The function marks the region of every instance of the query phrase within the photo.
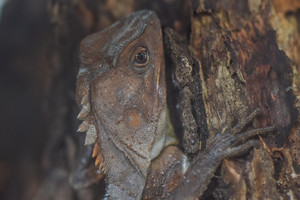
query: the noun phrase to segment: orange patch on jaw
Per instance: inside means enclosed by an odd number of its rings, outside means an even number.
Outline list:
[[[129,114],[129,125],[132,127],[136,127],[140,125],[140,117],[136,111],[135,110],[133,111]]]

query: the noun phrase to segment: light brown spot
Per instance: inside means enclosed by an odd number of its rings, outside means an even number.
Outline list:
[[[140,124],[140,117],[136,111],[135,110],[133,111],[129,114],[129,125],[132,127],[138,127]]]

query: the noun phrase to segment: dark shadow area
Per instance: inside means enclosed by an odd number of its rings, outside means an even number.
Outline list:
[[[0,101],[1,107],[0,122],[0,199],[22,199],[31,196],[39,181],[42,150],[47,138],[47,130],[43,111],[44,94],[41,92],[45,84],[45,72],[44,70],[47,66],[46,59],[46,43],[48,36],[49,26],[47,20],[46,5],[46,1],[30,0],[10,0],[3,6],[0,24],[0,64],[1,68],[0,79],[0,92],[1,96]]]

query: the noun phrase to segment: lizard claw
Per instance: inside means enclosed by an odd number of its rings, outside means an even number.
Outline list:
[[[246,126],[252,121],[253,121],[253,120],[257,115],[261,113],[261,110],[258,108],[256,109],[248,116],[242,121],[233,128],[232,131],[233,134],[236,134],[242,131],[245,127]]]
[[[246,140],[256,135],[260,135],[265,134],[271,132],[275,130],[275,127],[266,127],[264,128],[260,128],[247,131],[241,133],[236,136],[235,141],[233,144],[236,144]]]
[[[224,157],[227,158],[228,158],[241,155],[247,152],[252,148],[258,146],[260,142],[258,140],[252,139],[254,140],[250,140],[246,142],[241,145],[240,145],[230,148],[225,151],[225,153]]]
[[[253,136],[265,134],[271,132],[275,130],[275,127],[266,127],[243,131],[248,124],[253,121],[253,119],[262,111],[259,109],[257,109],[253,112],[238,124],[231,130],[227,131],[223,134],[217,134],[215,139],[216,139],[213,146],[212,148],[217,148],[219,155],[224,159],[224,158],[228,158],[233,156],[240,155],[246,152],[251,148],[258,145],[259,141],[254,139],[248,140]]]
[[[226,151],[224,157],[230,157],[238,155],[240,155],[246,152],[251,148],[258,145],[260,141],[253,139],[254,140],[249,140],[249,138],[253,137],[253,136],[265,134],[273,131],[277,128],[273,127],[275,126],[260,128],[249,130],[242,132],[245,127],[262,111],[259,109],[257,109],[248,116],[240,123],[233,128],[232,131],[227,132],[226,136],[230,138],[231,144],[227,147],[229,147]]]

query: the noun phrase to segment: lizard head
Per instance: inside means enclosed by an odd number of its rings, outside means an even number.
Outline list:
[[[81,64],[77,80],[76,99],[81,108],[78,118],[83,121],[78,130],[80,132],[87,132],[85,144],[91,144],[95,143],[94,156],[97,156],[96,162],[105,167],[122,156],[144,176],[146,176],[147,170],[152,159],[158,155],[163,147],[165,135],[164,125],[165,123],[166,92],[165,83],[165,75],[161,28],[159,20],[155,13],[151,11],[143,10],[130,15],[100,32],[87,37],[82,41],[80,51],[80,60]]]

